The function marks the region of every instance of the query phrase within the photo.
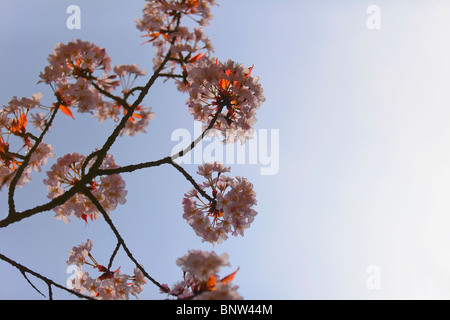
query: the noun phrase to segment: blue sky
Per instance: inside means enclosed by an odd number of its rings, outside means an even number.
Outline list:
[[[252,74],[259,76],[267,99],[258,113],[257,135],[275,129],[279,134],[279,171],[272,175],[261,175],[261,158],[254,164],[233,164],[231,174],[244,176],[255,185],[258,215],[244,237],[233,238],[215,247],[202,243],[182,218],[181,199],[191,185],[172,167],[151,168],[124,176],[129,192],[126,205],[118,207],[111,216],[135,256],[159,282],[171,284],[181,279],[182,273],[174,262],[192,248],[228,253],[231,267],[223,270],[224,275],[241,267],[233,283],[240,286],[239,292],[245,299],[311,299],[446,298],[450,296],[449,202],[450,184],[450,133],[448,129],[450,73],[449,3],[445,1],[307,1],[223,0],[212,10],[215,17],[205,31],[213,42],[219,60],[232,59],[254,67]],[[36,92],[44,92],[44,102],[52,103],[50,89],[36,83],[55,44],[79,38],[106,48],[114,65],[136,63],[150,71],[152,67],[153,47],[143,43],[133,19],[140,17],[144,1],[4,1],[0,2],[0,104],[6,104],[14,95],[27,97]],[[69,276],[65,262],[71,247],[91,238],[94,242],[93,253],[97,261],[107,261],[116,244],[114,236],[102,221],[87,224],[74,219],[67,225],[53,218],[53,212],[40,214],[0,230],[0,252],[58,282],[64,283]],[[116,162],[123,165],[158,159],[168,155],[177,142],[170,139],[174,130],[185,129],[194,134],[194,124],[185,104],[186,96],[177,92],[171,81],[154,86],[145,102],[156,114],[145,135],[120,138],[112,149]],[[76,121],[60,114],[46,141],[54,145],[57,156],[72,152],[89,153],[109,135],[113,123],[100,124],[89,116],[76,114]],[[14,268],[0,261],[0,299],[40,299],[39,295]],[[25,209],[47,201],[43,182],[44,174],[34,174],[32,183],[17,192],[18,209]],[[81,30],[66,29],[66,7],[76,3],[81,9]],[[366,25],[368,6],[375,4],[381,9],[380,30],[369,30]],[[367,268],[373,265],[380,271],[380,289],[369,290]],[[148,283],[141,299],[162,299],[157,288]],[[130,273],[132,266],[122,253],[115,262]],[[0,218],[6,214],[6,198],[4,190],[0,194]],[[186,170],[195,175],[197,164],[185,164]],[[55,289],[55,298],[66,299],[72,297]],[[33,283],[45,292],[45,285],[34,279]]]

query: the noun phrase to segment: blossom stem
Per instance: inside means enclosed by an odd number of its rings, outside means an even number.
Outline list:
[[[137,86],[131,89],[127,92],[124,95],[124,100],[125,100],[131,95],[133,95],[134,91],[141,90],[141,91],[145,88],[141,86]]]
[[[198,192],[215,206],[215,199],[210,196],[202,189],[200,187],[190,174],[185,171],[182,167],[173,161],[171,161],[170,164],[176,168],[179,172],[183,174],[183,175],[194,187]]]
[[[113,95],[105,90],[99,87],[96,83],[92,81],[91,83],[95,89],[101,93],[102,94],[110,98],[122,106],[126,109],[128,108],[128,106],[125,100]]]

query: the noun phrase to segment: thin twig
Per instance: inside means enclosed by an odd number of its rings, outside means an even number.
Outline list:
[[[217,120],[218,116],[222,111],[225,105],[221,105],[223,106],[219,106],[219,107],[210,123],[206,129],[187,147],[183,150],[173,155],[172,154],[171,160],[175,160],[180,157],[182,157],[192,150],[205,136],[208,132],[214,125]]]
[[[40,294],[45,298],[46,296],[31,282],[27,276],[25,271],[24,270],[20,270],[20,271],[23,276],[31,286],[33,288]]]
[[[118,241],[114,251],[113,252],[110,258],[109,265],[108,263],[108,268],[106,269],[110,270],[112,266],[113,261],[121,245],[122,244]]]
[[[173,74],[165,73],[161,73],[160,75],[161,77],[176,78],[180,78],[184,79],[185,76],[183,75]]]
[[[170,164],[178,170],[194,187],[199,193],[209,201],[213,203],[216,201],[210,196],[201,188],[200,187],[189,173],[188,173],[179,165],[173,161],[171,161]]]
[[[141,91],[145,88],[141,86],[137,86],[131,89],[127,92],[124,94],[124,98],[126,101],[130,95],[134,95],[134,91],[141,90]]]
[[[118,104],[125,108],[126,110],[129,107],[125,100],[118,97],[99,87],[96,83],[92,81],[91,83],[95,89],[105,96],[108,97],[113,100]]]
[[[138,262],[133,256],[119,232],[113,223],[107,212],[105,211],[103,207],[96,198],[91,192],[91,191],[84,187],[83,194],[89,198],[90,200],[96,207],[102,215],[105,220],[115,235],[118,241],[130,259],[134,262],[136,266],[147,278],[164,292],[168,293],[168,290],[157,281],[149,275],[146,271]]]

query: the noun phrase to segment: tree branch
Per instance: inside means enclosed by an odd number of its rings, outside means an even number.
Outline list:
[[[60,102],[55,105],[55,108],[50,118],[41,134],[29,152],[26,156],[23,162],[19,167],[16,172],[11,182],[9,187],[8,198],[8,203],[9,209],[8,218],[16,213],[15,209],[14,196],[16,186],[26,167],[27,167],[31,157],[41,142],[42,142],[43,138],[49,129],[56,115],[59,108]]]
[[[22,265],[0,253],[0,259],[4,261],[17,268],[34,289],[42,295],[44,296],[30,281],[25,274],[28,273],[42,280],[48,285],[49,289],[49,298],[52,299],[52,294],[51,287],[52,285],[60,289],[68,292],[77,296],[78,297],[91,300],[95,300],[92,297],[86,296],[77,292],[67,288],[57,283],[52,280],[47,278],[36,272]]]
[[[22,165],[18,168],[14,177],[10,184],[8,202],[9,208],[9,212],[6,218],[0,221],[0,228],[2,228],[38,213],[50,210],[56,206],[62,204],[78,192],[97,175],[97,171],[104,159],[108,151],[115,141],[131,116],[137,107],[148,93],[150,88],[158,78],[161,71],[164,67],[170,56],[169,52],[164,60],[154,73],[147,83],[142,89],[139,96],[133,104],[127,109],[128,111],[121,120],[119,124],[108,138],[101,149],[95,151],[93,155],[87,157],[97,156],[94,163],[87,174],[73,187],[67,191],[62,195],[43,205],[37,206],[35,208],[26,210],[20,213],[15,212],[14,196],[15,188],[19,179],[28,163],[31,156],[41,142],[44,136],[50,127],[54,119],[59,108],[60,102],[55,105],[55,109],[49,121],[33,147],[27,155]]]
[[[107,270],[110,270],[112,266],[113,261],[117,253],[120,248],[121,244],[120,242],[117,242],[117,244],[110,258],[110,260],[107,268],[109,269]]]
[[[170,56],[170,51],[154,73],[147,83],[142,89],[138,97],[132,105],[128,109],[127,107],[128,112],[124,115],[120,122],[109,137],[107,139],[102,148],[98,151],[98,155],[92,167],[91,166],[91,171],[94,170],[94,171],[98,169],[102,163],[104,158],[111,147],[133,114],[136,108],[140,105],[147,94],[149,90],[159,76],[159,74],[164,67],[168,60]]]
[[[176,168],[194,187],[198,192],[208,200],[213,203],[214,199],[207,194],[196,182],[192,176],[179,165],[173,161],[171,157],[166,157],[156,161],[152,161],[138,164],[125,166],[117,168],[111,169],[101,169],[97,170],[97,175],[107,175],[118,174],[122,173],[131,172],[141,169],[157,166],[164,164],[169,164]]]
[[[194,140],[188,147],[178,153],[173,155],[171,158],[172,160],[176,160],[176,159],[185,155],[189,152],[204,138],[207,133],[214,125],[217,120],[218,116],[222,111],[225,105],[220,106],[207,128],[203,131],[201,135]]]
[[[171,161],[170,164],[178,170],[194,187],[199,193],[209,201],[215,204],[215,199],[214,199],[210,196],[201,188],[200,187],[189,173],[188,173],[179,165],[173,161]]]
[[[167,164],[171,162],[171,158],[170,157],[166,157],[156,161],[151,161],[138,164],[123,166],[118,168],[110,169],[100,169],[96,170],[97,175],[110,175],[131,172],[141,169],[153,167],[162,165],[163,164]]]

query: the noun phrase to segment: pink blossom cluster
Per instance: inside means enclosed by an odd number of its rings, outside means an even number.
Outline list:
[[[105,267],[97,263],[90,252],[93,246],[92,240],[89,240],[72,249],[69,253],[69,259],[65,262],[69,265],[75,264],[77,268],[75,272],[75,276],[70,283],[72,290],[82,294],[86,294],[91,297],[104,300],[128,300],[132,294],[137,298],[139,293],[142,292],[144,286],[147,282],[141,271],[136,267],[132,276],[121,273],[120,268],[114,271],[110,271]],[[83,268],[86,264],[91,266],[102,273],[98,278],[92,278]]]
[[[140,133],[146,133],[146,128],[151,120],[155,118],[155,114],[152,110],[152,108],[145,108],[141,106],[137,106],[132,116],[126,124],[120,135],[125,134],[129,136],[134,136]],[[140,69],[137,64],[127,65],[123,65],[114,66],[113,70],[116,75],[119,76],[122,87],[122,92],[126,94],[131,90],[136,79],[140,76],[145,76],[148,72],[144,69]],[[104,108],[100,105],[95,116],[101,122],[109,118],[116,122],[120,120],[120,112],[127,113],[121,106],[113,105],[112,106],[104,104]]]
[[[101,122],[110,119],[118,123],[121,113],[127,113],[126,109],[115,101],[108,101],[103,99],[103,94],[100,90],[111,93],[122,83],[123,93],[128,93],[135,79],[146,74],[146,70],[141,70],[136,64],[115,66],[113,70],[115,74],[109,75],[111,68],[111,60],[104,49],[86,41],[78,40],[66,44],[58,43],[48,58],[49,64],[40,75],[41,81],[54,86],[55,93],[59,101],[61,110],[66,114],[73,117],[72,113],[70,108],[76,108],[78,113],[95,113],[95,117]],[[139,107],[133,114],[122,133],[131,136],[144,132],[150,120],[154,118],[154,114],[150,108]],[[103,72],[100,76],[97,72]],[[120,80],[114,80],[119,76]]]
[[[0,186],[9,185],[14,176],[15,171],[21,166],[26,155],[34,146],[37,138],[29,131],[28,122],[28,116],[34,119],[39,117],[31,113],[31,110],[39,108],[42,93],[32,94],[31,98],[23,98],[19,99],[14,96],[7,105],[0,109]],[[54,157],[53,146],[49,144],[40,143],[37,147],[35,151],[31,156],[27,166],[18,181],[17,186],[21,187],[31,180],[30,173],[34,170],[39,172],[43,166],[47,163],[48,159]],[[45,122],[44,118],[38,123],[33,120],[32,123],[37,129],[41,129]],[[12,150],[10,145],[11,141],[20,146],[16,150]]]
[[[83,174],[82,167],[86,159],[85,155],[74,153],[58,158],[56,163],[52,165],[51,170],[47,172],[48,179],[43,180],[48,190],[48,198],[53,199],[63,194],[67,189],[72,187],[78,183],[82,178]],[[93,180],[86,186],[99,202],[104,209],[108,214],[117,207],[118,204],[125,204],[127,192],[125,189],[125,182],[119,174],[115,174],[100,177]],[[87,222],[88,216],[92,220],[100,218],[100,213],[97,208],[88,197],[83,194],[79,193],[73,196],[67,201],[63,205],[57,206],[53,209],[56,213],[55,218],[66,223],[70,222],[69,215],[73,214]],[[99,169],[111,169],[119,167],[115,163],[112,155],[108,154]],[[89,163],[85,168],[89,170]]]
[[[164,285],[168,294],[176,297],[181,300],[185,299],[200,300],[239,300],[243,298],[237,292],[238,287],[231,284],[237,270],[232,274],[221,279],[218,274],[222,266],[229,266],[228,255],[225,253],[219,256],[213,251],[210,252],[198,250],[190,250],[187,255],[177,259],[176,264],[182,268],[184,276],[183,280],[173,285],[172,290],[168,285]]]
[[[256,112],[265,100],[259,78],[251,76],[252,68],[247,68],[230,60],[224,63],[210,59],[204,58],[193,63],[187,67],[187,75],[189,97],[187,103],[189,106],[189,112],[194,116],[194,120],[200,121],[208,126],[220,110],[215,122],[213,128],[219,130],[225,138],[223,142],[229,142],[234,143],[239,139],[243,143],[248,139],[253,138],[253,126],[256,121]]]
[[[103,70],[103,75],[105,76],[111,71],[111,59],[106,53],[105,49],[97,46],[87,41],[82,41],[79,39],[72,41],[67,44],[58,43],[48,58],[49,65],[45,67],[44,72],[41,72],[40,77],[46,84],[54,83],[57,85],[65,80],[69,77],[78,78],[87,78],[94,77],[94,72],[97,70]]]
[[[108,76],[111,69],[111,60],[104,48],[101,48],[87,41],[82,41],[78,39],[65,44],[58,43],[48,58],[49,65],[45,67],[44,72],[40,72],[40,79],[47,84],[54,84],[58,90],[57,91],[60,99],[65,106],[77,107],[79,112],[93,112],[98,104],[102,104],[102,95],[91,85],[94,80],[99,87],[109,92],[116,88],[120,82],[113,80],[115,76]],[[99,77],[96,71],[101,71],[104,73]]]
[[[139,133],[145,133],[150,121],[155,118],[155,114],[152,110],[152,108],[146,108],[138,106],[129,119],[120,133],[121,137],[125,134],[128,136],[135,136]],[[121,118],[122,114],[128,112],[122,108],[122,107],[112,103],[105,103],[97,107],[97,112],[94,116],[101,123],[108,119],[112,119],[114,122],[118,122]]]
[[[198,186],[203,190],[211,189],[214,201],[210,202],[201,197],[200,191],[193,189],[185,195],[182,202],[183,206],[183,217],[194,230],[196,234],[202,238],[202,240],[213,243],[220,243],[228,238],[228,232],[235,236],[239,235],[244,236],[244,230],[248,228],[253,220],[257,213],[252,207],[257,203],[253,185],[244,178],[240,177],[233,178],[221,174],[231,170],[218,162],[204,164],[200,166],[197,173],[203,176],[208,180]]]
[[[97,46],[87,41],[82,41],[78,39],[64,44],[59,42],[47,59],[49,64],[40,74],[41,82],[55,86],[56,94],[62,105],[66,108],[77,108],[78,113],[92,113],[98,108],[112,107],[110,103],[103,101],[101,93],[92,86],[92,82],[96,82],[101,88],[109,92],[119,85],[119,82],[113,80],[115,76],[110,77],[108,74],[111,70],[111,60],[104,49]],[[72,116],[71,112],[66,109],[65,113]],[[103,72],[100,78],[97,74],[98,71]]]
[[[141,19],[136,19],[136,25],[139,30],[145,32],[145,36],[149,38],[148,42],[152,42],[156,52],[154,60],[154,69],[158,68],[166,55],[170,50],[170,55],[169,63],[170,69],[168,73],[173,74],[177,66],[181,66],[183,70],[188,63],[192,62],[206,54],[210,54],[213,50],[211,42],[207,36],[203,33],[203,27],[207,25],[212,18],[211,7],[216,4],[215,0],[155,0],[147,1],[143,11],[143,15]],[[194,21],[198,23],[198,27],[196,27],[191,30],[182,24],[182,18],[189,18],[189,22]],[[179,82],[182,88],[182,82]]]
[[[87,239],[87,241],[77,246],[72,248],[73,249],[69,251],[69,259],[65,262],[69,265],[74,264],[79,268],[82,268],[84,264],[88,261],[88,256],[93,246],[93,241],[89,239]]]
[[[151,120],[155,118],[155,114],[151,108],[144,108],[139,106],[133,114],[133,115],[125,125],[124,129],[121,131],[120,135],[126,134],[128,136],[134,136],[140,133],[146,133],[146,128]]]

